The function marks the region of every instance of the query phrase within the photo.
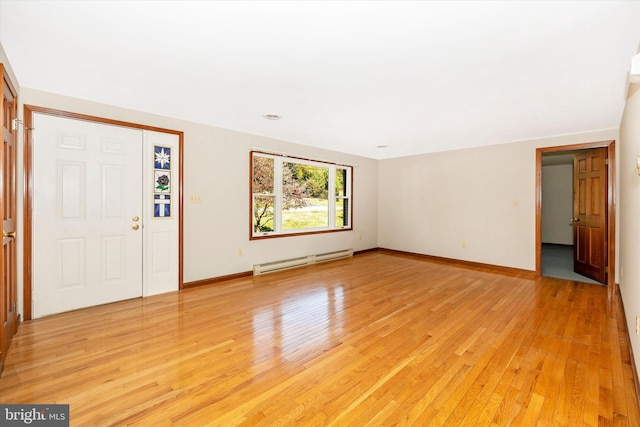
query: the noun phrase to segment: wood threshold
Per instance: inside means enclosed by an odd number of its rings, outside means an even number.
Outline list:
[[[335,261],[266,275],[254,276],[56,315],[23,323],[7,356],[0,388],[3,403],[69,403],[71,425],[453,425],[640,425],[640,415],[629,355],[629,341],[620,298],[610,304],[607,287],[546,277],[526,278],[494,270],[383,250]]]

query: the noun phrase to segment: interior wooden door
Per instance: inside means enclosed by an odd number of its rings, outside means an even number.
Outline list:
[[[574,156],[574,215],[572,219],[574,232],[574,271],[577,273],[602,283],[606,283],[607,279],[607,195],[607,148],[598,148],[589,150]]]
[[[2,131],[3,147],[0,151],[0,215],[3,221],[2,254],[0,258],[0,276],[2,285],[0,311],[0,316],[2,323],[0,330],[0,374],[2,371],[4,361],[12,339],[17,330],[18,317],[17,312],[17,289],[16,272],[17,268],[16,233],[16,170],[15,166],[16,158],[16,132],[14,125],[17,109],[17,94],[1,63],[0,66],[0,74],[2,74],[2,115],[0,127]]]

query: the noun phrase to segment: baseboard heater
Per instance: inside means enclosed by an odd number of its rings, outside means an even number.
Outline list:
[[[353,249],[346,249],[343,250],[297,258],[267,263],[254,265],[253,270],[253,275],[259,275],[308,265],[345,258],[353,256]]]

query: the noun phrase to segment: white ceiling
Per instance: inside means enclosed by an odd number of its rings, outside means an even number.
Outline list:
[[[0,1],[0,39],[21,86],[374,158],[386,158],[619,127],[624,102],[630,61],[640,42],[640,2],[591,1],[579,2],[485,2],[285,1],[281,2],[133,1]],[[272,113],[283,116],[279,121],[267,121],[261,116]]]

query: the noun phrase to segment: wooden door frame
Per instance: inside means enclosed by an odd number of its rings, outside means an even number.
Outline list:
[[[98,123],[177,135],[178,139],[179,166],[178,183],[178,209],[179,213],[178,226],[178,281],[179,289],[183,289],[183,211],[184,132],[117,120],[31,105],[24,105],[24,176],[23,221],[24,226],[23,233],[24,244],[23,251],[23,320],[32,320],[32,255],[33,247],[32,220],[33,198],[33,142],[32,138],[33,120],[33,115],[37,113]]]
[[[615,258],[616,235],[615,222],[616,215],[615,206],[615,179],[616,175],[615,150],[615,140],[602,141],[561,146],[538,148],[536,150],[536,249],[536,275],[541,277],[541,248],[542,240],[541,235],[542,229],[541,225],[542,207],[542,155],[546,153],[569,151],[597,148],[607,148],[607,157],[608,161],[607,176],[607,262],[608,269],[607,284],[610,296],[615,293],[615,273],[616,269]]]
[[[16,334],[20,318],[15,307],[9,313],[5,313],[7,302],[4,297],[8,294],[16,305],[17,301],[17,293],[18,289],[17,280],[17,273],[18,269],[17,262],[18,253],[17,248],[17,239],[15,235],[12,243],[15,252],[11,262],[13,269],[11,282],[9,291],[7,293],[4,284],[0,288],[0,325],[0,375],[2,374],[4,366],[4,361],[6,357],[5,345],[10,342],[14,335]],[[18,93],[6,66],[0,62],[0,75],[2,80],[0,90],[0,101],[3,105],[1,105],[0,130],[4,130],[5,126],[9,129],[13,129],[13,148],[12,152],[13,162],[13,190],[10,198],[12,199],[10,213],[14,221],[14,231],[17,231],[17,172],[18,163],[17,161],[18,133],[13,123],[4,123],[6,116],[4,115],[4,85],[6,83],[8,89],[13,97],[12,114],[12,120],[18,120],[18,103],[19,105]],[[12,323],[12,332],[9,338],[5,335],[5,329],[4,320],[2,314],[6,314],[7,319],[7,321]],[[0,257],[0,273],[6,277],[6,271],[7,267],[4,263],[4,257]],[[4,209],[6,204],[3,199],[3,204],[0,208],[0,220],[4,220]],[[0,184],[4,190],[5,183],[3,174],[0,178]],[[4,223],[2,232],[4,232]]]

